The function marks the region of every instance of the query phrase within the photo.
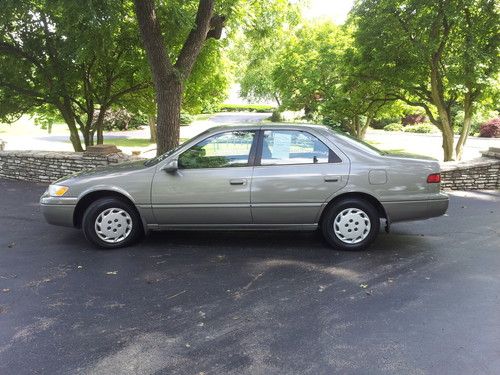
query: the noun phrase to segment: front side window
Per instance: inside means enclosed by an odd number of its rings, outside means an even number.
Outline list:
[[[261,162],[261,165],[276,165],[299,164],[309,164],[328,163],[331,157],[331,151],[326,145],[314,136],[306,132],[301,131],[283,130],[269,130],[264,132]]]
[[[185,169],[212,168],[235,167],[243,167],[249,165],[249,161],[250,153],[255,136],[255,131],[233,131],[215,135],[205,139],[189,149],[179,156],[178,162],[180,168]]]

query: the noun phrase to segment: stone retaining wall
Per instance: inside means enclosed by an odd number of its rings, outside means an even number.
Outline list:
[[[461,190],[475,190],[492,189],[490,190],[500,189],[500,160],[487,158],[481,158],[481,159],[469,162],[442,166],[442,189]]]
[[[38,182],[49,183],[59,179],[70,174],[84,170],[132,160],[130,156],[120,153],[108,155],[89,155],[84,153],[66,152],[30,151],[0,151],[0,178],[5,178]]]

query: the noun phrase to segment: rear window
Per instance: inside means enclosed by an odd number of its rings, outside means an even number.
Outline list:
[[[387,153],[383,151],[382,151],[368,143],[364,141],[358,139],[350,135],[342,133],[335,132],[335,135],[344,140],[350,143],[355,143],[357,147],[358,147],[370,153],[378,155],[386,155]]]

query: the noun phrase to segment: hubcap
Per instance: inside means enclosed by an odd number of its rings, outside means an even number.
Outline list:
[[[356,208],[348,208],[340,212],[336,217],[333,223],[335,235],[343,242],[350,244],[355,244],[364,240],[368,235],[370,231],[371,225],[369,217],[363,210]]]
[[[131,232],[132,228],[132,220],[129,214],[125,210],[118,208],[109,208],[100,213],[95,222],[95,229],[96,233],[100,239],[108,243],[116,243],[125,240]]]

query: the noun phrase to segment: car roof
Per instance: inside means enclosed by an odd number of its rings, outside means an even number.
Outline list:
[[[213,127],[207,130],[207,133],[217,132],[227,130],[247,130],[270,129],[282,129],[305,130],[309,129],[314,130],[328,130],[329,128],[323,125],[319,125],[296,123],[292,124],[286,123],[275,123],[271,124],[230,124]]]

